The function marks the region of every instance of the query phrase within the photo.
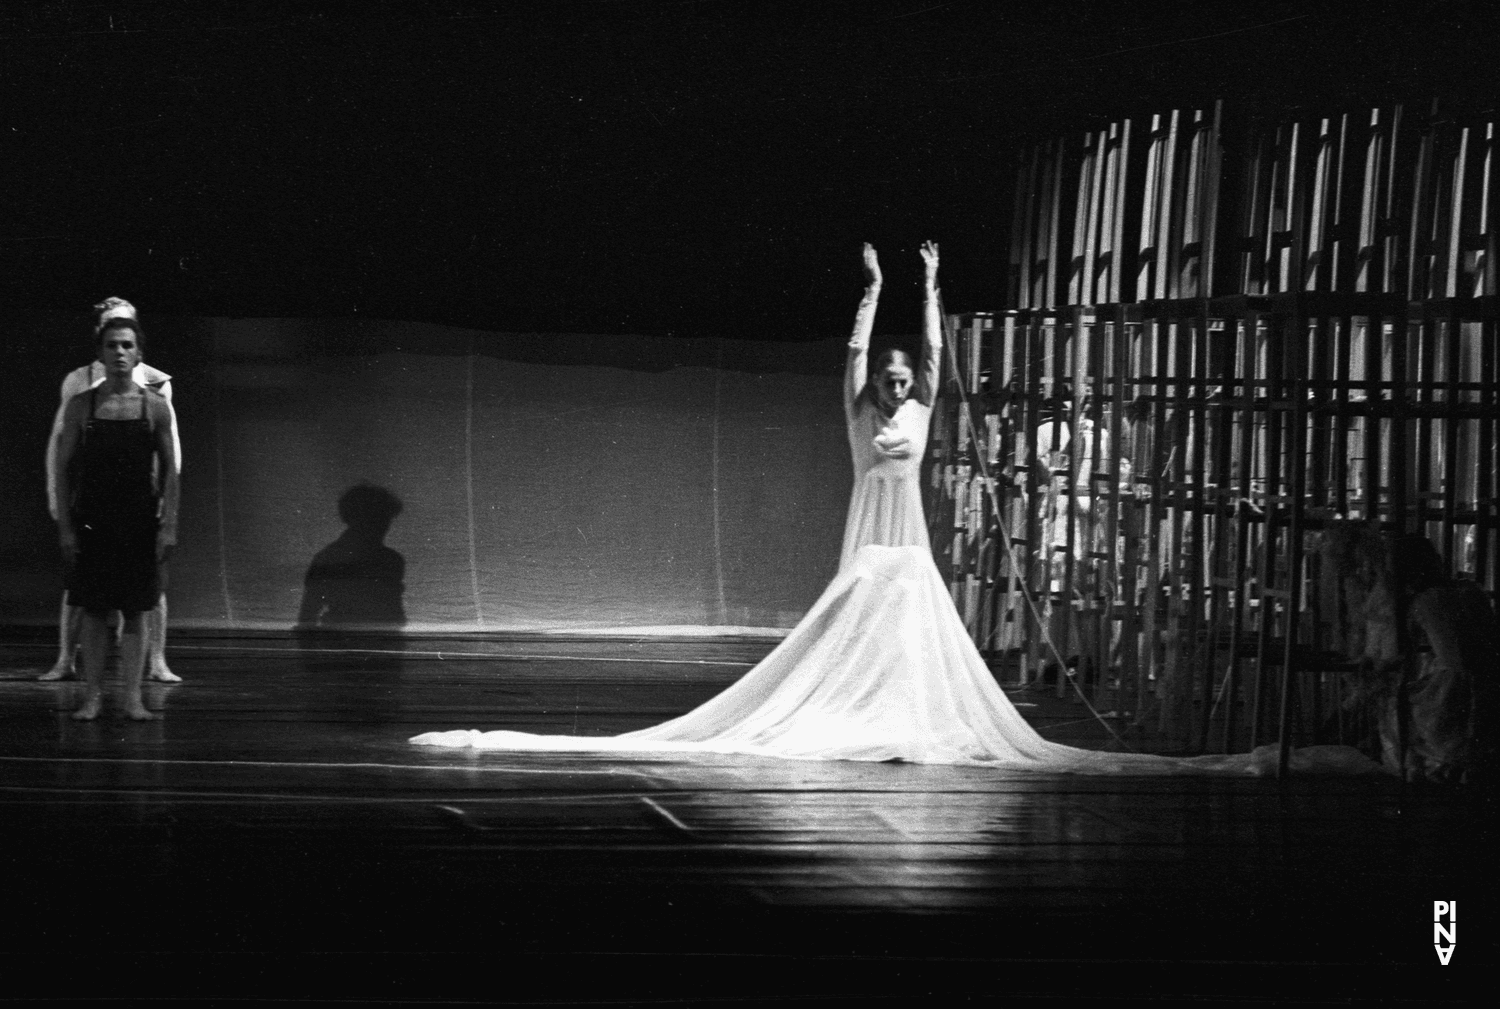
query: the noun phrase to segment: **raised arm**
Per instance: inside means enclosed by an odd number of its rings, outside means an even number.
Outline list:
[[[882,283],[882,277],[876,252],[868,242],[863,245],[863,262],[866,284],[864,295],[858,309],[853,331],[848,346],[845,381],[845,401],[846,413],[851,413],[867,381],[868,365],[868,351],[876,309]]]
[[[938,245],[928,240],[920,249],[924,264],[923,348],[913,395],[922,403],[930,407],[934,404],[941,380],[943,330],[938,298],[937,277],[939,261]]]
[[[176,448],[175,423],[170,404],[157,396],[149,400],[152,413],[152,424],[161,482],[160,526],[157,539],[157,558],[163,561],[177,541],[177,522],[180,479]]]

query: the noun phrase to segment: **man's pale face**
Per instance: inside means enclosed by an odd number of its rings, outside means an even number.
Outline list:
[[[101,343],[99,358],[109,375],[122,377],[129,377],[141,359],[141,353],[134,332],[124,329],[115,329],[106,333]]]

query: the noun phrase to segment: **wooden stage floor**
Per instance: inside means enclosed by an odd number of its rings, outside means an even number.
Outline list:
[[[1123,993],[1184,998],[1327,994],[1355,1000],[1413,989],[1429,1001],[1461,998],[1463,975],[1492,960],[1489,800],[1374,778],[1243,779],[1072,777],[949,767],[710,757],[473,753],[409,746],[407,737],[432,728],[495,727],[605,734],[657,723],[711,696],[769,650],[767,642],[491,641],[409,642],[397,648],[300,650],[292,640],[200,638],[175,643],[169,657],[186,683],[147,688],[161,721],[72,723],[75,685],[34,682],[49,653],[41,640],[0,643],[0,797],[6,872],[2,973],[58,981],[53,994],[84,993],[91,975],[67,969],[78,962],[117,964],[98,993],[180,996],[286,997],[295,975],[299,998],[468,999],[503,1002],[680,998],[679,1004],[722,1004],[759,997],[855,1004],[1078,995],[1117,1002]],[[1432,900],[1467,900],[1463,949],[1439,969],[1432,943]],[[1042,705],[1025,709],[1050,736],[1076,742],[1079,713]]]

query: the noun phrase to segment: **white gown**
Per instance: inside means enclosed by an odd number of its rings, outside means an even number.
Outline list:
[[[868,292],[860,305],[848,349],[843,390],[846,425],[853,466],[853,485],[844,534],[839,569],[841,574],[849,570],[858,551],[867,545],[912,546],[931,552],[921,500],[920,474],[939,377],[942,357],[941,328],[937,313],[935,296],[929,295],[924,320],[925,351],[915,377],[911,396],[888,418],[877,406],[866,383],[868,348],[878,296]]]
[[[846,411],[855,475],[839,573],[795,628],[763,661],[724,691],[688,713],[651,728],[609,737],[539,735],[514,731],[455,730],[413,736],[416,744],[491,750],[734,753],[819,760],[902,761],[1089,773],[1145,774],[1204,773],[1256,774],[1274,770],[1274,746],[1252,754],[1184,759],[1078,749],[1043,740],[1005,696],[966,631],[932,559],[920,501],[919,470],[932,408],[913,398],[887,420],[861,392],[873,301],[866,297],[850,345]],[[936,385],[940,347],[935,310],[930,313],[927,354],[915,387],[926,403]],[[1377,766],[1354,751],[1333,755],[1300,750],[1297,762],[1364,772]]]
[[[859,550],[868,545],[919,547],[930,554],[930,544],[921,501],[920,469],[932,408],[910,398],[889,419],[866,397],[862,397],[848,411],[847,424],[854,467],[854,484],[847,516],[839,571],[848,570]]]

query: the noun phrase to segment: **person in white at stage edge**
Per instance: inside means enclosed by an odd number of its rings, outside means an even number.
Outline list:
[[[98,359],[69,373],[62,383],[60,404],[54,419],[46,454],[47,487],[49,511],[54,521],[60,520],[55,484],[57,453],[64,413],[69,402],[77,395],[103,383],[106,377],[104,365]],[[73,676],[82,611],[71,603],[65,591],[60,607],[59,622],[59,651],[55,664],[38,678],[43,681],[62,680]],[[182,679],[169,668],[165,658],[167,604],[164,592],[146,618],[147,677],[158,682],[176,683]],[[141,362],[134,369],[132,380],[139,386],[155,391],[165,400],[171,421],[170,431],[178,473],[181,459],[179,432],[172,404],[172,376]],[[93,329],[96,338],[110,318],[138,319],[137,311],[132,304],[120,298],[111,297],[94,306],[95,322]]]

